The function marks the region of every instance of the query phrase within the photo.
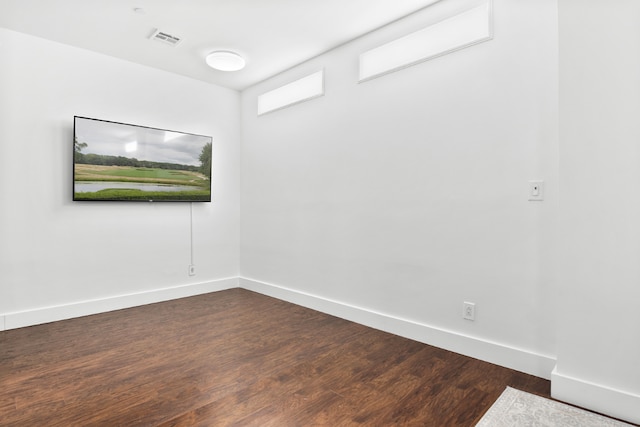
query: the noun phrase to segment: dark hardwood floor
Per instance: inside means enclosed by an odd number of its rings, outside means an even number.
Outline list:
[[[226,291],[15,330],[0,332],[0,425],[5,426],[364,426],[473,426],[507,386],[549,397],[550,385],[548,381],[369,328],[245,290],[235,289]]]

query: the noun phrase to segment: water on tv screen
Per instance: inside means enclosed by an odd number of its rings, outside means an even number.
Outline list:
[[[212,137],[76,116],[74,122],[73,201],[130,201],[211,202],[211,171]]]

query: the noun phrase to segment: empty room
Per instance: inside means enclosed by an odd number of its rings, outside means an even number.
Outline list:
[[[636,0],[186,0],[54,0],[0,0],[0,426],[498,426],[543,425],[619,426],[640,424],[640,5]]]

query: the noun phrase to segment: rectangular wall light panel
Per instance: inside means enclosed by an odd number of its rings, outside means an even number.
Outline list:
[[[361,82],[461,49],[488,40],[492,39],[491,2],[487,1],[481,5],[381,46],[360,54],[360,71],[359,78]]]
[[[312,74],[260,95],[258,98],[258,115],[260,115],[283,108],[324,95],[324,71],[321,70]]]

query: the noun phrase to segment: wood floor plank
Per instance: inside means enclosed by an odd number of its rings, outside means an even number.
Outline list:
[[[507,386],[549,397],[550,387],[548,381],[369,328],[242,289],[236,289],[21,329],[0,332],[0,426],[225,426],[473,426]]]

